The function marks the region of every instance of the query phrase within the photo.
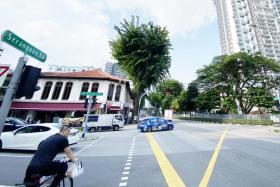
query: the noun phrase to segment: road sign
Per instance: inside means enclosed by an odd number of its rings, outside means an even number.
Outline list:
[[[8,72],[10,66],[8,65],[0,65],[0,88],[2,86],[7,76]]]
[[[46,54],[35,47],[24,40],[20,38],[20,37],[8,30],[7,30],[3,32],[1,38],[2,41],[5,42],[10,45],[17,49],[34,58],[42,62],[45,62],[47,57],[47,54]]]
[[[101,96],[104,94],[101,92],[81,92],[81,94],[79,95],[86,96]]]

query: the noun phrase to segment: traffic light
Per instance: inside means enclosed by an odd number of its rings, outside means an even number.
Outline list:
[[[94,108],[97,102],[97,101],[96,97],[93,97],[92,100],[92,108]]]
[[[85,108],[87,108],[90,100],[89,98],[86,98],[83,106]],[[94,108],[97,100],[96,97],[93,97],[92,99],[92,103],[91,107]]]
[[[87,108],[87,107],[89,103],[88,104],[89,98],[85,98],[85,101],[83,107],[86,108]]]
[[[25,66],[25,68],[22,74],[21,79],[18,85],[17,90],[15,94],[15,98],[18,99],[22,97],[31,98],[33,97],[35,91],[41,90],[39,86],[37,86],[38,80],[39,76],[40,77],[41,70],[42,69],[31,66]]]

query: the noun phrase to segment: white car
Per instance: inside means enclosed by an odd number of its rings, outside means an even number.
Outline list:
[[[31,150],[37,150],[38,147],[40,143],[50,136],[55,134],[59,132],[60,125],[56,123],[46,123],[44,124],[40,124],[28,125],[15,130],[15,131],[1,133],[0,142],[0,150],[3,149],[12,149]],[[71,127],[70,134],[68,140],[70,145],[78,143],[79,138],[78,133],[79,131],[76,129],[72,129]]]

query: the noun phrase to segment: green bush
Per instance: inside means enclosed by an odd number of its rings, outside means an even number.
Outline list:
[[[183,120],[196,121],[206,122],[223,123],[241,124],[252,125],[272,125],[274,124],[272,120],[265,119],[261,120],[256,120],[238,119],[227,119],[209,118],[193,118],[185,117],[181,117],[177,119],[179,119]]]

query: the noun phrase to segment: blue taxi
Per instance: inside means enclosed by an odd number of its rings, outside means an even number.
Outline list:
[[[174,129],[174,122],[173,124],[172,120],[168,120],[160,117],[149,117],[142,119],[138,124],[137,129],[138,129],[142,132],[150,132],[160,130],[170,130]]]

